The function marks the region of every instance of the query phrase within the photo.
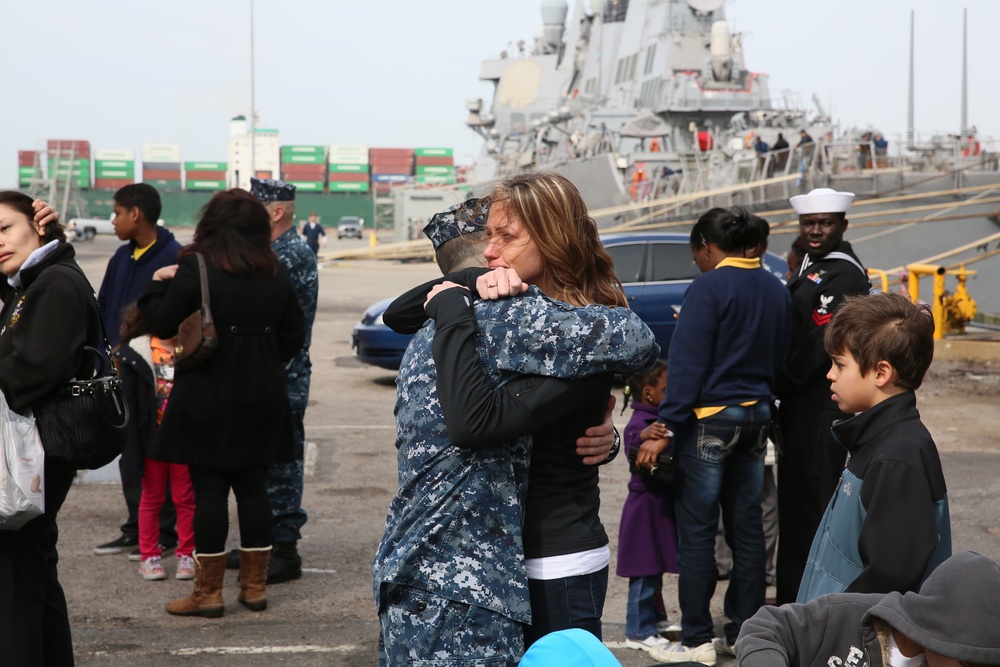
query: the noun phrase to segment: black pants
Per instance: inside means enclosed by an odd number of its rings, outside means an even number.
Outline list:
[[[45,514],[26,523],[19,531],[0,531],[0,663],[7,665],[43,665],[62,666],[74,664],[72,641],[65,596],[58,580],[57,566],[58,562],[56,516],[66,497],[76,474],[75,470],[47,461],[45,467]]]
[[[130,437],[125,446],[119,461],[119,467],[123,491],[128,513],[127,518],[120,528],[122,534],[138,537],[138,513],[142,490],[142,480],[144,473],[144,457],[141,443]],[[170,496],[170,490],[168,485],[160,515],[160,544],[169,545],[177,545],[176,520],[176,510]]]
[[[831,436],[830,427],[834,420],[850,417],[836,409],[826,409],[791,405],[786,402],[781,405],[780,418],[783,451],[778,463],[778,507],[779,535],[776,568],[777,603],[782,604],[795,601],[813,539],[845,465],[847,451]]]
[[[231,488],[236,498],[241,545],[245,548],[256,548],[270,546],[272,542],[272,513],[266,486],[267,470],[266,465],[252,465],[236,470],[223,470],[191,465],[190,472],[195,498],[194,531],[196,552],[203,554],[216,554],[225,551],[229,525],[228,497]]]

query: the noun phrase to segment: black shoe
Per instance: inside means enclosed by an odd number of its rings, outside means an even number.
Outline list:
[[[283,583],[301,578],[302,574],[301,561],[295,542],[288,543],[278,543],[274,545],[268,564],[268,584],[274,584]]]
[[[138,545],[138,536],[121,534],[118,538],[110,542],[95,547],[93,551],[97,555],[111,555],[123,553],[130,551]]]
[[[230,550],[227,555],[226,564],[227,569],[240,570],[240,550],[237,548],[235,548]]]

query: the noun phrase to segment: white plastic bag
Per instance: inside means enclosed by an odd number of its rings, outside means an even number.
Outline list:
[[[9,408],[4,394],[0,391],[0,530],[17,530],[28,521],[44,513],[44,452],[34,418],[22,416]]]

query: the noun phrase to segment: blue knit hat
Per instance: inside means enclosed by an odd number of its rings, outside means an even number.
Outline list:
[[[295,201],[295,196],[296,186],[276,179],[259,179],[255,177],[251,177],[251,188],[250,193],[260,201],[264,205],[277,201]]]
[[[622,667],[620,663],[603,643],[592,634],[582,629],[575,628],[549,633],[531,645],[519,664],[522,667]]]

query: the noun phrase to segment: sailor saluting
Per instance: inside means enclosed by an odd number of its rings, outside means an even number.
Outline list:
[[[846,296],[868,294],[872,288],[867,273],[848,242],[842,238],[849,224],[846,215],[855,194],[821,188],[789,199],[799,218],[801,245],[807,253],[797,274],[789,282],[793,305],[792,340],[786,375],[778,385],[777,392],[781,402],[779,416],[779,436],[782,447],[778,468],[779,530],[781,537],[776,563],[777,603],[794,602],[813,537],[845,463],[846,450],[834,441],[830,431],[832,421],[850,416],[840,412],[831,397],[830,384],[825,377],[832,363],[822,344],[825,328]]]

